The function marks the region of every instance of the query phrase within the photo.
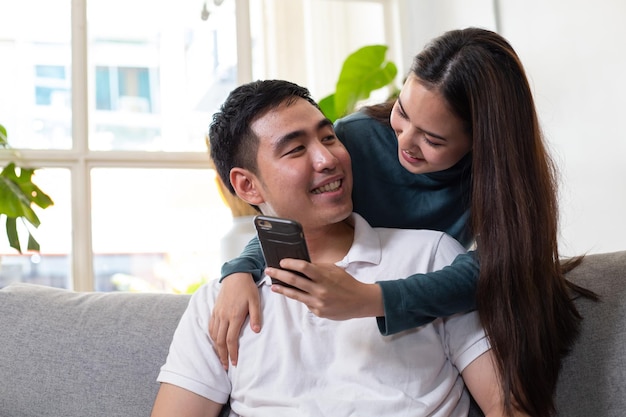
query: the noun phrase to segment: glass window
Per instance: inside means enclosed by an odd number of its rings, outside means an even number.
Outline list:
[[[205,151],[204,136],[211,116],[218,108],[227,93],[235,87],[237,75],[235,1],[225,1],[217,8],[212,1],[208,17],[204,20],[200,1],[181,3],[173,0],[158,2],[146,0],[90,0],[87,5],[90,84],[93,91],[93,113],[90,119],[90,149],[97,150],[187,151]],[[145,19],[148,12],[151,19]]]
[[[96,67],[95,71],[96,83],[96,110],[122,111],[142,113],[150,113],[156,110],[151,98],[150,83],[151,71],[147,68]],[[153,70],[153,77],[158,80],[158,72]]]
[[[5,234],[0,234],[0,287],[19,281],[85,290],[137,290],[184,291],[187,286],[217,276],[221,264],[220,239],[231,227],[232,215],[218,193],[206,150],[205,135],[213,113],[237,83],[237,32],[235,0],[195,2],[132,0],[25,0],[14,4],[0,3],[3,24],[0,28],[0,52],[3,58],[0,75],[0,124],[7,128],[9,143],[16,151],[0,153],[2,165],[11,160],[39,168],[36,183],[54,199],[55,206],[38,211],[42,224],[34,233],[41,246],[41,253],[19,253],[9,247]]]
[[[184,291],[193,284],[218,277],[221,264],[219,238],[227,232],[230,222],[230,211],[222,202],[215,186],[215,173],[211,170],[163,169],[140,169],[94,168],[91,173],[94,270],[97,290]]]
[[[0,54],[2,61],[0,68],[0,124],[4,125],[8,131],[11,145],[16,148],[33,149],[67,149],[72,146],[71,135],[72,116],[71,111],[71,4],[70,0],[27,0],[18,2],[1,2],[0,7],[0,14],[3,18],[0,27]]]

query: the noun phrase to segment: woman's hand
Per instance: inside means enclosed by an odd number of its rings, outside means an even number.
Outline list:
[[[215,343],[217,353],[224,369],[228,369],[229,354],[232,365],[236,366],[238,358],[238,341],[244,323],[249,313],[250,317],[250,327],[257,334],[261,328],[260,296],[257,286],[249,273],[234,273],[222,280],[222,285],[209,321],[209,334]]]
[[[282,259],[281,268],[298,271],[311,279],[307,279],[289,271],[273,268],[268,268],[264,271],[270,276],[298,288],[294,289],[279,285],[272,285],[272,291],[304,303],[316,316],[337,320],[343,320],[362,317],[375,317],[384,315],[384,310],[380,285],[362,283],[354,278],[343,269],[333,264],[313,264],[305,261],[293,259]]]

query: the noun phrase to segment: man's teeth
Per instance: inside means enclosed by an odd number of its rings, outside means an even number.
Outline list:
[[[329,192],[337,190],[340,186],[341,184],[341,180],[337,180],[335,181],[318,188],[313,190],[312,193],[315,194],[320,194],[325,192]]]

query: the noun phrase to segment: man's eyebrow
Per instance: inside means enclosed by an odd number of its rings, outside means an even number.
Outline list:
[[[298,138],[306,135],[306,131],[302,129],[296,130],[279,137],[274,143],[273,148],[275,149],[279,149],[283,147],[288,143]],[[329,126],[333,126],[332,120],[325,118],[318,122],[316,129],[318,131],[325,128]]]
[[[441,140],[446,141],[448,140],[445,137],[416,126],[417,129],[427,134],[428,135]],[[408,116],[401,101],[400,97],[398,97],[397,100],[398,104],[408,121]]]
[[[327,118],[321,120],[318,124],[317,130],[320,130],[328,126],[333,126],[333,124],[331,120]]]

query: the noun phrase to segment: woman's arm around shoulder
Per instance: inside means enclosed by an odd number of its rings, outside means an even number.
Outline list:
[[[255,282],[259,282],[263,275],[263,270],[265,267],[265,263],[258,238],[255,235],[248,243],[239,256],[223,264],[221,271],[221,276],[220,281],[223,282],[228,277],[236,273],[247,273],[251,274]]]
[[[229,356],[233,367],[238,363],[238,341],[241,330],[247,317],[250,316],[250,328],[257,333],[261,330],[262,320],[260,308],[260,300],[257,285],[261,278],[264,265],[264,261],[258,240],[255,236],[247,245],[240,256],[225,264],[222,268],[223,276],[221,280],[222,285],[209,321],[209,334],[214,341],[217,353],[224,368],[228,368]]]
[[[451,265],[447,266],[440,270],[421,274],[412,275],[404,279],[398,279],[378,282],[381,288],[384,308],[384,317],[377,317],[380,332],[385,335],[389,335],[420,326],[431,322],[438,317],[446,317],[456,314],[474,310],[476,303],[475,297],[479,272],[479,267],[475,252],[471,251],[457,256]]]
[[[304,261],[292,259],[285,259],[281,261],[282,270],[267,267],[266,274],[296,288],[294,289],[278,285],[271,286],[273,291],[305,304],[312,312],[320,317],[341,320],[362,317],[376,317],[382,334],[389,335],[427,324],[439,317],[446,317],[475,309],[475,295],[478,276],[478,264],[472,253],[458,255],[451,265],[440,270],[422,274],[416,274],[404,279],[398,279],[390,281],[380,281],[375,284],[365,284],[355,279],[343,269],[331,264],[314,264]],[[296,271],[310,278],[305,279],[289,271]]]

